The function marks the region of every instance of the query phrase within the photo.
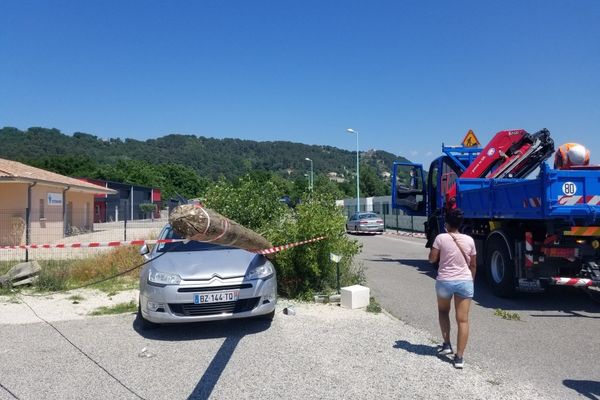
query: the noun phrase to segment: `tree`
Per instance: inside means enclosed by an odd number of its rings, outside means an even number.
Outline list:
[[[154,212],[156,209],[156,205],[152,203],[143,203],[139,205],[140,210],[147,216],[147,214],[150,214],[151,215],[151,219],[154,220]]]

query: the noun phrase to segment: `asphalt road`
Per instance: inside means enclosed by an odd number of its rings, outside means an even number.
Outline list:
[[[507,374],[508,379],[515,382],[528,382],[547,389],[546,397],[559,399],[572,398],[600,399],[600,305],[591,301],[585,293],[567,288],[560,288],[544,294],[528,295],[522,294],[513,299],[501,299],[494,296],[487,286],[482,273],[477,276],[475,296],[470,316],[471,332],[465,358],[467,364],[474,364],[488,370],[496,370]],[[360,258],[364,264],[367,280],[372,294],[382,306],[392,314],[411,325],[426,330],[435,338],[440,338],[434,289],[435,273],[427,261],[428,250],[424,248],[424,240],[413,238],[399,238],[391,236],[355,236],[364,246]],[[505,320],[493,314],[497,308],[519,314],[521,321]],[[456,325],[453,320],[452,340],[455,347]]]
[[[18,324],[0,324],[0,399],[175,399],[375,399],[524,399],[544,400],[543,390],[528,384],[516,385],[504,383],[500,374],[474,367],[463,370],[455,370],[449,362],[437,357],[436,347],[427,334],[386,314],[375,314],[328,305],[297,304],[294,317],[278,312],[272,324],[250,320],[168,326],[149,331],[140,331],[132,314],[53,322],[62,334],[86,354],[81,353],[49,326],[42,323]]]

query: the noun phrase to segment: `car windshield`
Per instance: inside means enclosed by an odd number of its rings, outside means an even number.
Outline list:
[[[232,247],[217,245],[217,244],[195,241],[196,240],[191,240],[186,243],[182,242],[164,243],[159,244],[156,250],[158,253],[167,252],[186,252],[195,251],[218,250],[232,249]],[[160,239],[182,239],[170,226],[165,228],[163,235],[161,235]]]
[[[372,213],[367,213],[369,214],[362,214],[360,215],[360,219],[367,219],[374,218],[378,218],[376,214]]]

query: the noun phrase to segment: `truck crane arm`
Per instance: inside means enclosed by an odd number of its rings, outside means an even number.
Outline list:
[[[523,178],[527,176],[554,153],[554,143],[550,136],[550,132],[545,128],[531,135],[523,129],[517,130],[506,130],[498,132],[465,171],[461,174],[459,178]],[[446,194],[446,207],[451,208],[455,207],[456,189],[456,183],[449,188]]]

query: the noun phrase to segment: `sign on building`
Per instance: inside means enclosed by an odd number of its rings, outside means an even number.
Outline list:
[[[53,206],[62,206],[63,204],[63,194],[61,193],[47,193],[48,205]]]

